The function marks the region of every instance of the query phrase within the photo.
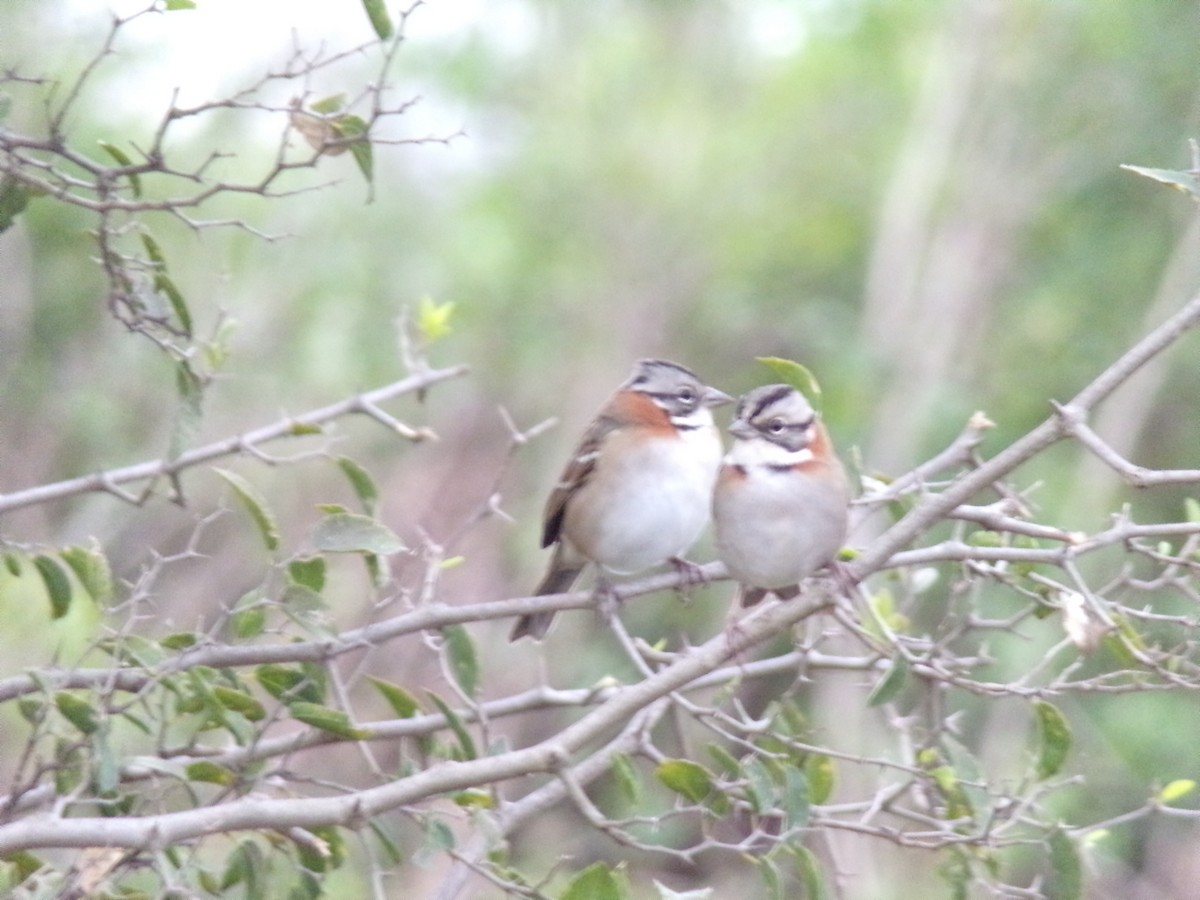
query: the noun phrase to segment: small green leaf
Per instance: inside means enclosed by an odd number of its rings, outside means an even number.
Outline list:
[[[1189,172],[1154,168],[1148,168],[1125,164],[1119,167],[1124,169],[1167,185],[1188,195],[1194,200],[1200,200],[1200,179],[1195,175]]]
[[[828,894],[821,872],[821,867],[815,855],[808,848],[801,845],[792,845],[788,848],[795,858],[801,882],[804,886],[804,900],[823,900]]]
[[[55,695],[55,703],[60,713],[80,731],[89,735],[94,734],[100,725],[95,712],[89,703],[72,694],[64,692],[60,692]]]
[[[398,537],[387,527],[367,516],[349,513],[333,513],[319,521],[313,533],[313,542],[317,549],[326,552],[353,552],[389,555],[404,551],[405,547]]]
[[[803,772],[789,766],[785,771],[785,779],[782,796],[782,808],[784,815],[784,826],[789,829],[805,827],[808,823],[811,813],[810,801],[811,803],[810,788],[807,778]]]
[[[466,695],[474,699],[477,695],[479,680],[479,661],[474,645],[466,628],[460,624],[447,625],[441,629],[455,680]]]
[[[1189,497],[1184,499],[1184,503],[1185,515],[1188,522],[1194,524],[1200,523],[1200,502],[1193,498]]]
[[[238,779],[236,774],[228,768],[209,761],[199,761],[188,765],[185,770],[187,780],[192,781],[210,783],[228,787],[235,785]]]
[[[370,682],[378,689],[395,713],[398,718],[411,718],[420,712],[420,706],[417,700],[404,688],[386,681],[373,677],[369,677]]]
[[[782,876],[777,865],[767,855],[754,860],[756,864],[766,890],[766,895],[769,900],[788,900],[784,890]]]
[[[255,524],[267,549],[274,552],[280,546],[280,536],[277,523],[272,513],[268,510],[265,500],[259,493],[245,478],[231,471],[215,467],[213,471],[226,481],[246,508]]]
[[[658,766],[655,773],[660,782],[670,789],[690,800],[697,803],[701,802],[713,791],[714,785],[711,774],[702,766],[692,761],[681,759],[666,760]]]
[[[1061,770],[1070,749],[1072,740],[1068,723],[1060,711],[1050,703],[1043,701],[1034,701],[1034,706],[1037,716],[1040,744],[1037,765],[1037,773],[1039,780],[1044,780],[1056,774]]]
[[[190,311],[182,294],[169,276],[161,271],[154,276],[154,288],[166,296],[180,324],[180,328],[186,337],[191,338],[193,334],[193,325]]]
[[[3,560],[5,569],[12,577],[21,577],[22,571],[21,561],[14,553],[4,553]]]
[[[315,113],[324,116],[330,115],[338,112],[344,108],[346,101],[346,93],[334,94],[316,101],[309,105],[309,109]]]
[[[45,586],[51,607],[51,615],[53,619],[59,619],[66,615],[70,607],[72,596],[72,588],[70,579],[64,567],[53,557],[44,554],[40,554],[34,557],[33,562]]]
[[[1168,784],[1159,792],[1158,801],[1164,805],[1169,805],[1182,798],[1195,790],[1197,786],[1197,781],[1190,779],[1179,779],[1173,781]]]
[[[171,11],[192,10],[196,8],[196,4],[195,0],[165,0],[165,7],[166,11]]]
[[[485,791],[476,789],[471,789],[458,792],[452,796],[453,803],[463,808],[493,809],[495,805],[495,799],[491,794]]]
[[[1049,863],[1050,869],[1049,877],[1043,887],[1043,893],[1047,900],[1079,900],[1083,894],[1083,878],[1081,861],[1075,844],[1062,828],[1055,828],[1048,836]]]
[[[819,415],[822,410],[822,393],[818,382],[808,369],[795,361],[776,357],[757,357],[756,361],[766,366],[782,382],[800,391]]]
[[[832,794],[836,780],[836,766],[834,761],[830,756],[815,754],[807,759],[804,766],[805,773],[810,787],[810,799],[815,806],[825,803]]]
[[[10,883],[14,886],[23,882],[43,867],[43,862],[35,856],[27,851],[20,851],[4,857],[4,862],[14,867],[15,880]]]
[[[255,675],[260,685],[275,699],[287,701],[296,700],[304,700],[315,704],[321,701],[323,694],[322,686],[307,672],[299,668],[273,664],[265,664],[256,668]]]
[[[91,547],[69,547],[61,551],[60,556],[71,568],[84,588],[98,605],[106,605],[114,596],[114,584],[111,569],[107,559],[101,551],[97,542],[93,538]]]
[[[906,683],[909,670],[908,661],[902,652],[898,651],[893,657],[888,672],[876,685],[869,695],[867,700],[868,706],[873,707],[882,705],[891,701],[899,692]]]
[[[636,770],[628,756],[622,753],[615,753],[610,761],[613,775],[621,793],[629,804],[635,805],[639,803],[641,795],[641,783]]]
[[[247,640],[257,637],[263,633],[266,623],[266,611],[262,605],[256,604],[244,609],[240,610],[233,615],[231,625],[234,635],[241,640]]]
[[[12,176],[6,176],[0,180],[0,233],[4,232],[14,224],[16,218],[27,206],[34,193],[25,187]]]
[[[392,36],[394,29],[393,24],[388,14],[384,0],[363,0],[363,5],[373,29],[380,40],[387,40]]]
[[[741,776],[741,765],[738,760],[723,747],[716,744],[709,744],[706,748],[709,755],[717,765],[721,772],[731,778],[737,778]]]
[[[770,811],[776,807],[779,791],[771,772],[759,757],[752,757],[742,766],[747,780],[747,797],[755,813],[762,814]]]
[[[354,460],[347,457],[340,457],[335,461],[350,483],[366,513],[373,516],[376,512],[378,500],[378,490],[370,474]]]
[[[213,693],[217,700],[227,709],[240,713],[247,719],[251,721],[262,721],[266,716],[266,712],[262,704],[249,694],[233,688],[218,685],[213,687]]]
[[[132,167],[133,163],[129,156],[121,149],[106,141],[100,141],[99,146],[122,167]],[[143,195],[140,177],[137,172],[130,172],[125,174],[129,180],[134,196],[139,198]]]
[[[355,727],[349,717],[345,712],[311,702],[297,701],[289,704],[288,709],[293,718],[331,734],[351,740],[365,740],[370,738],[372,733],[368,730]]]
[[[180,402],[176,412],[168,448],[168,459],[174,461],[191,446],[200,425],[202,414],[204,384],[186,361],[180,361],[176,367],[176,387]]]
[[[295,559],[288,564],[288,576],[293,583],[307,588],[317,593],[323,592],[325,586],[327,565],[325,559],[319,556]]]
[[[432,298],[425,296],[420,300],[417,311],[416,324],[422,338],[426,344],[431,344],[444,338],[452,333],[451,321],[456,305],[453,301],[439,303],[435,302]]]
[[[431,691],[427,691],[428,696],[434,704],[446,719],[449,726],[454,733],[459,743],[463,760],[470,760],[478,757],[476,746],[460,717],[437,695]]]
[[[201,641],[201,636],[195,633],[184,632],[170,635],[160,641],[161,646],[169,650],[183,650],[191,648]]]
[[[348,114],[343,114],[330,121],[336,139],[350,142],[348,146],[365,180],[370,184],[373,180],[373,148],[369,140],[367,123],[359,116]]]
[[[251,840],[244,840],[230,854],[220,886],[223,892],[239,884],[245,884],[245,896],[250,897],[264,896],[264,879],[266,875],[265,858],[257,843]]]
[[[561,900],[629,900],[629,891],[626,880],[618,870],[610,869],[605,863],[597,862],[575,876],[561,896]]]

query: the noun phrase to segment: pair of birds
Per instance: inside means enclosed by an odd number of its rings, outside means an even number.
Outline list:
[[[802,393],[784,384],[766,385],[741,397],[729,429],[735,440],[727,456],[710,410],[734,399],[701,381],[691,370],[667,360],[643,359],[595,417],[546,503],[541,546],[555,545],[550,567],[534,595],[567,592],[588,562],[598,565],[602,575],[633,573],[669,561],[687,566],[681,559],[712,517],[718,554],[741,587],[743,606],[753,605],[771,592],[786,600],[798,594],[800,581],[833,559],[845,538],[851,489],[843,467],[835,455],[826,429]],[[552,623],[554,612],[539,612],[520,617],[509,638],[514,641],[527,635],[541,640]]]

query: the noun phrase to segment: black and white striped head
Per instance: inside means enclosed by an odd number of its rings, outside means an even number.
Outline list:
[[[710,408],[732,402],[733,398],[716,389],[703,384],[695,373],[685,367],[669,361],[654,359],[644,359],[637,362],[628,380],[622,385],[622,389],[635,391],[645,395],[668,414],[676,425],[683,426],[711,423]]]
[[[812,458],[811,444],[816,431],[817,415],[803,394],[788,385],[774,384],[760,387],[748,392],[739,400],[734,419],[728,430],[739,442],[734,446],[740,462],[756,462],[768,465],[792,465]]]

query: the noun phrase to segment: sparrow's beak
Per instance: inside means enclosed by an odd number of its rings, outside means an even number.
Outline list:
[[[757,432],[753,426],[745,420],[740,418],[735,420],[729,425],[728,430],[735,438],[742,439],[749,439],[756,436]]]
[[[734,398],[715,388],[707,386],[702,397],[703,405],[710,408],[732,403]]]

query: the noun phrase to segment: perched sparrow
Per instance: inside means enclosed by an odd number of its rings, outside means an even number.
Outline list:
[[[722,454],[722,443],[709,409],[733,401],[729,396],[702,383],[693,372],[675,363],[654,359],[638,361],[629,379],[618,388],[585,432],[577,450],[548,499],[544,514],[542,546],[556,545],[549,570],[534,593],[540,596],[568,591],[587,562],[598,564],[602,574],[636,572],[680,557],[698,537],[709,519],[711,496]],[[528,634],[540,640],[551,626],[553,611],[521,616],[510,635],[512,641]]]
[[[752,390],[740,399],[730,431],[736,441],[722,463],[712,502],[717,553],[742,588],[742,605],[751,606],[772,592],[787,600],[799,593],[799,582],[834,558],[846,535],[850,494],[846,473],[834,453],[828,432],[802,394],[787,385],[769,385]]]

